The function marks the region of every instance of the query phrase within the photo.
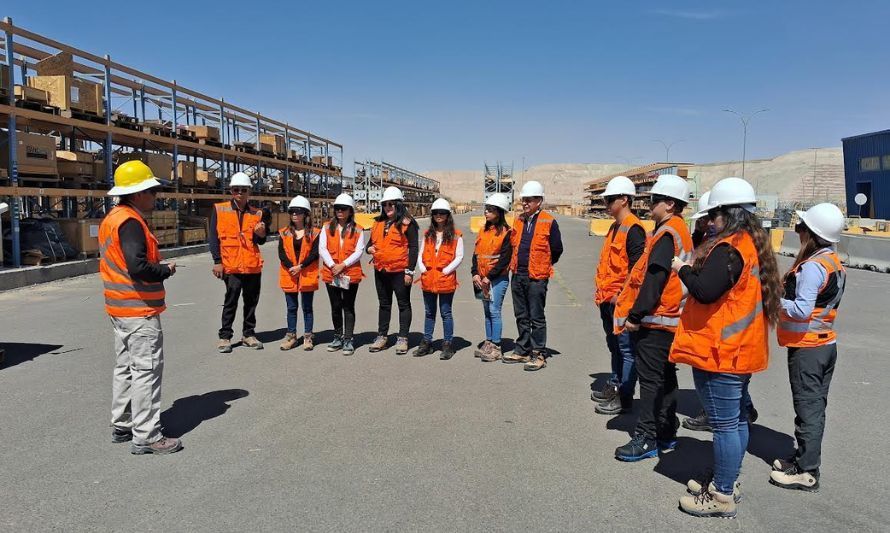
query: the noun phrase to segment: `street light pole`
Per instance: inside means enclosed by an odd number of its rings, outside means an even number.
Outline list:
[[[684,139],[677,140],[672,142],[668,144],[662,139],[656,139],[652,142],[657,142],[661,144],[665,149],[666,155],[664,163],[670,163],[670,155],[669,157],[670,150],[676,143],[684,142]]]
[[[742,168],[741,177],[745,179],[746,150],[747,128],[750,121],[756,114],[768,111],[770,110],[765,108],[749,114],[743,114],[731,109],[723,109],[723,111],[732,113],[738,116],[743,125],[743,147]]]

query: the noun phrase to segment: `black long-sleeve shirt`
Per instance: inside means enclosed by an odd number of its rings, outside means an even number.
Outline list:
[[[315,262],[319,260],[319,239],[316,238],[312,243],[312,247],[305,259],[300,264],[301,268],[305,268]],[[294,265],[288,257],[285,248],[285,239],[279,239],[278,250],[279,260],[286,269],[291,269]],[[291,239],[293,243],[294,256],[299,258],[304,240],[305,239]]]
[[[632,308],[628,315],[628,321],[639,325],[643,317],[647,315],[657,307],[671,272],[671,265],[674,255],[674,243],[673,236],[669,233],[664,233],[654,245],[649,255],[645,276],[640,290]]]
[[[221,264],[220,244],[217,229],[217,215],[215,207],[211,213],[209,224],[208,247],[215,264]],[[262,209],[262,221],[266,226],[267,236],[270,230],[271,218],[271,213]],[[232,207],[238,214],[240,228],[244,214],[247,210],[247,203],[244,209],[239,209],[235,201],[231,200]],[[253,238],[253,242],[258,245],[265,244],[268,237],[260,237],[254,233]]]
[[[523,231],[517,251],[517,271],[523,273],[527,273],[530,253],[530,248],[535,226],[538,219],[539,211],[531,216],[523,222]],[[556,264],[559,260],[564,250],[561,238],[561,233],[557,222],[554,218],[552,222],[548,241],[549,241],[551,256],[551,264]]]
[[[416,267],[419,253],[419,228],[417,222],[412,217],[409,224],[403,226],[404,235],[408,242],[408,270],[414,271]],[[373,239],[369,239],[364,252],[371,254],[368,250],[375,245]],[[388,221],[384,229],[384,235],[392,229],[393,223]]]
[[[134,280],[146,282],[160,282],[171,276],[171,271],[168,265],[150,262],[147,258],[147,244],[144,231],[141,224],[136,219],[129,219],[118,228],[118,233],[128,273]]]
[[[716,302],[737,283],[742,273],[743,263],[740,255],[736,249],[727,243],[721,243],[714,247],[698,271],[689,266],[685,266],[679,270],[678,274],[681,280],[687,288],[691,296],[701,303],[708,304]]]
[[[491,279],[506,275],[512,258],[512,244],[509,233],[513,230],[507,229],[507,236],[505,237],[499,252],[499,257],[493,268],[489,271],[488,278]],[[479,273],[476,253],[472,255],[471,275],[475,276]]]
[[[628,231],[625,247],[629,260],[628,269],[631,271],[645,251],[646,239],[645,230],[639,226],[633,226]]]

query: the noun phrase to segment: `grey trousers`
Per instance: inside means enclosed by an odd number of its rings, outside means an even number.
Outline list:
[[[824,346],[809,348],[788,348],[788,365],[795,417],[795,435],[797,442],[797,450],[795,456],[796,463],[803,471],[818,471],[821,463],[821,448],[825,424],[825,416],[829,387],[835,366],[837,355],[837,344],[829,344]]]
[[[163,366],[163,335],[160,316],[127,318],[110,317],[115,337],[116,362],[113,375],[112,394],[112,415],[111,424],[119,429],[132,429],[134,445],[150,445],[162,438],[160,423],[160,410],[161,386]]]

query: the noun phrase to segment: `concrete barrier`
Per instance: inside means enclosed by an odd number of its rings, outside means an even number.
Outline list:
[[[842,261],[851,267],[883,272],[890,272],[890,239],[886,238],[844,234],[838,244],[838,252]]]

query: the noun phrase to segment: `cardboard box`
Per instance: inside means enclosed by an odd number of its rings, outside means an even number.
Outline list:
[[[16,100],[24,100],[33,102],[37,102],[45,104],[48,102],[48,93],[44,90],[32,87],[19,85],[15,85],[14,90],[14,95]]]
[[[105,168],[106,168],[104,159],[98,159],[93,162],[93,174],[98,181],[105,181],[107,177]]]
[[[283,136],[275,134],[260,134],[260,150],[271,152],[281,155],[286,155],[286,150],[285,139]]]
[[[43,76],[50,76],[57,75],[70,77],[74,75],[74,61],[71,53],[63,51],[38,61],[34,67],[38,75]]]
[[[198,169],[196,172],[196,185],[203,186],[210,188],[215,188],[217,185],[217,178],[216,171],[212,170],[202,170]]]
[[[191,187],[195,186],[196,180],[196,163],[189,161],[178,161],[176,166],[177,172],[181,185]],[[171,170],[171,179],[173,179],[173,175]]]
[[[174,245],[178,244],[179,240],[179,234],[177,229],[162,229],[160,230],[153,230],[152,232],[157,239],[160,246],[165,246]]]
[[[85,163],[91,163],[95,160],[96,154],[91,152],[87,152],[56,150],[56,157],[58,161],[67,161]]]
[[[173,167],[173,160],[171,156],[167,154],[162,154],[142,152],[119,153],[117,165],[127,161],[140,160],[147,164],[151,169],[155,176],[164,179],[171,175]]]
[[[159,210],[154,210],[148,218],[149,227],[153,229],[173,229],[174,231],[177,225],[178,213],[175,211],[169,210],[165,211]]]
[[[28,86],[46,91],[48,95],[48,104],[64,110],[75,110],[95,114],[99,116],[104,116],[104,102],[102,85],[95,83],[63,75],[50,75],[46,76],[32,76],[27,79]]]
[[[332,166],[333,162],[333,158],[330,156],[322,156],[312,156],[312,162],[325,166]],[[388,172],[384,171],[384,172],[388,178]],[[383,176],[383,174],[380,175]]]
[[[64,177],[89,177],[91,178],[95,176],[94,166],[92,162],[87,163],[72,161],[64,161],[58,161],[57,167],[59,176]]]
[[[34,134],[17,131],[15,135],[17,147],[16,153],[18,172],[24,174],[57,175],[56,142],[55,137]],[[0,130],[0,167],[9,168],[8,132]]]
[[[205,227],[200,227],[196,228],[179,228],[179,245],[185,245],[194,244],[206,242],[207,237]]]
[[[59,219],[57,220],[66,239],[81,255],[86,255],[97,254],[99,251],[99,245],[98,241],[99,229],[102,219]]]
[[[179,220],[182,225],[188,228],[202,228],[206,234],[204,235],[209,234],[209,218],[204,216],[180,215]]]
[[[207,126],[203,125],[189,125],[185,126],[180,126],[180,128],[194,133],[197,139],[204,139],[218,142],[220,137],[220,132],[218,127]]]

